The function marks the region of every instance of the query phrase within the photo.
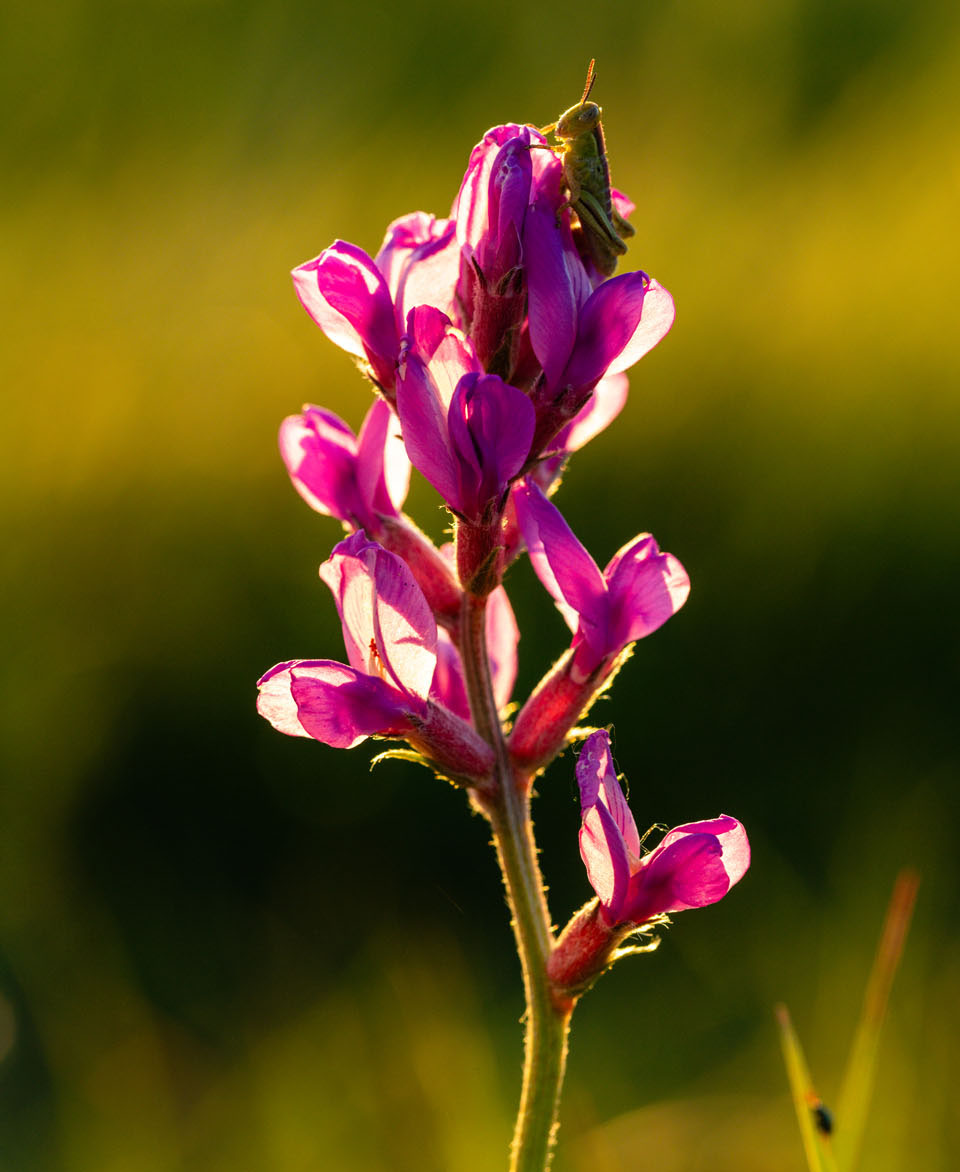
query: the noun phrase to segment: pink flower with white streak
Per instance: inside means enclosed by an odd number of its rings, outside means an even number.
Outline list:
[[[358,532],[338,545],[319,573],[334,595],[342,626],[349,664],[326,660],[294,660],[276,665],[259,680],[258,710],[276,729],[289,735],[311,737],[336,748],[351,748],[370,736],[401,737],[420,748],[440,764],[468,776],[485,776],[493,762],[491,750],[465,721],[430,698],[437,665],[438,632],[433,612],[405,563]]]
[[[655,916],[706,906],[720,900],[743,877],[750,865],[750,846],[744,827],[735,819],[725,814],[713,819],[681,825],[669,831],[657,847],[644,855],[636,825],[623,795],[613,765],[608,734],[601,729],[587,738],[578,760],[577,775],[581,799],[580,851],[592,886],[600,901],[605,919],[611,926],[625,923],[642,924]]]
[[[280,451],[295,489],[311,508],[322,514],[339,519],[349,530],[363,528],[372,536],[378,532],[380,517],[398,517],[409,487],[410,466],[395,417],[385,402],[378,398],[370,408],[358,438],[338,416],[323,408],[307,405],[300,415],[286,417],[281,426],[279,436]]]
[[[575,536],[558,510],[529,478],[514,488],[513,499],[518,521],[535,571],[574,634],[572,672],[582,680],[621,653],[628,645],[654,632],[681,608],[689,593],[690,581],[681,563],[671,554],[661,552],[652,536],[644,533],[622,547],[601,572],[595,561]]]

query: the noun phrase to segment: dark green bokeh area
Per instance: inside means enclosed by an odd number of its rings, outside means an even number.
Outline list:
[[[678,302],[674,332],[635,369],[623,417],[574,461],[556,500],[599,562],[647,528],[688,567],[694,592],[679,616],[643,644],[593,718],[611,724],[638,823],[677,823],[728,811],[749,827],[755,862],[743,884],[716,908],[678,916],[657,953],[621,963],[577,1009],[557,1171],[766,1172],[804,1167],[771,1015],[774,1001],[788,1001],[825,1101],[834,1100],[891,883],[904,862],[923,873],[916,921],[894,989],[863,1167],[944,1172],[958,1165],[956,835],[960,477],[957,326],[960,15],[948,0],[744,0],[622,4],[392,8],[198,0],[131,5],[87,0],[8,12],[0,39],[2,189],[4,622],[0,884],[0,1165],[23,1172],[482,1172],[505,1167],[520,1070],[520,980],[488,836],[459,793],[400,761],[368,769],[369,745],[345,754],[278,735],[254,715],[254,680],[278,659],[341,655],[340,628],[316,569],[340,534],[292,493],[275,448],[276,425],[305,402],[321,402],[358,426],[370,391],[297,306],[287,272],[340,236],[375,251],[388,221],[414,208],[446,213],[473,143],[496,121],[548,122],[578,97],[588,58],[595,55],[615,182],[638,202],[629,264],[657,276]],[[559,924],[589,895],[579,855],[572,755],[543,778],[536,807],[552,911]],[[566,643],[566,630],[526,565],[508,580],[522,630],[519,699]],[[445,524],[435,497],[419,482],[409,509],[438,540]]]

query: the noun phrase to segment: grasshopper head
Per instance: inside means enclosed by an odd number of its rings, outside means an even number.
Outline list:
[[[584,101],[564,111],[556,125],[555,132],[556,136],[562,139],[574,139],[591,132],[600,124],[602,110],[595,102]]]

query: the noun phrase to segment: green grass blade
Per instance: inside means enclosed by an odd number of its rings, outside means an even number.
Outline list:
[[[901,957],[919,885],[919,874],[911,869],[904,869],[897,876],[867,987],[861,1016],[851,1049],[838,1101],[837,1158],[844,1172],[853,1172],[859,1157],[869,1104],[875,1079],[879,1041],[893,979]]]
[[[795,1032],[786,1006],[781,1004],[775,1010],[787,1073],[807,1161],[809,1172],[837,1172],[837,1164],[833,1154],[829,1137],[821,1134],[815,1126],[812,1108],[819,1100],[813,1086],[802,1048]]]

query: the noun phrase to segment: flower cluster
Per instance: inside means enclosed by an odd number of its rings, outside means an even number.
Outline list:
[[[513,784],[523,787],[571,741],[575,728],[638,640],[658,630],[685,602],[690,583],[680,562],[645,533],[630,539],[601,571],[551,500],[569,455],[602,431],[621,410],[628,390],[624,372],[664,337],[674,321],[671,295],[642,271],[607,277],[597,270],[566,196],[563,166],[540,132],[525,125],[503,125],[490,130],[474,149],[448,219],[416,212],[392,222],[376,256],[340,240],[292,273],[301,305],[329,339],[354,358],[376,395],[358,436],[332,412],[312,405],[283,422],[280,448],[295,489],[314,510],[340,520],[347,534],[320,569],[341,618],[347,663],[310,658],[278,664],[260,680],[259,710],[278,730],[346,749],[371,736],[406,741],[429,765],[470,790],[481,806],[506,784],[505,754]],[[580,848],[608,930],[718,899],[747,867],[746,840],[738,822],[723,818],[673,830],[657,850],[645,856],[598,733],[585,746],[579,771],[584,817]],[[572,631],[571,645],[520,709],[509,733],[498,715],[509,704],[516,671],[517,627],[501,580],[507,567],[523,550]],[[437,490],[454,521],[454,545],[438,548],[403,512],[411,465]],[[612,203],[621,216],[633,211],[627,198],[613,190]]]

